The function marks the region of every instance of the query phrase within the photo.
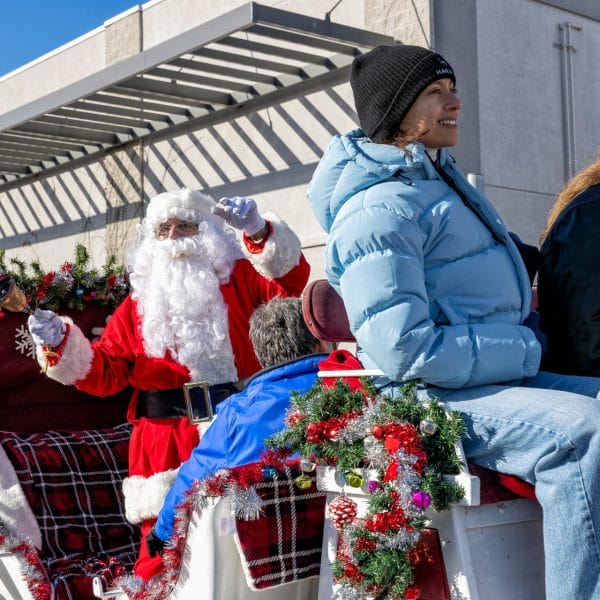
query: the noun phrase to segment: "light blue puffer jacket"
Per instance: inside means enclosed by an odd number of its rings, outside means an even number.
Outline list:
[[[441,177],[421,144],[411,144],[405,151],[394,146],[371,143],[359,129],[333,139],[313,176],[308,195],[317,220],[329,235],[326,250],[326,270],[329,281],[343,297],[352,330],[359,346],[359,355],[366,368],[379,367],[392,381],[418,380],[441,387],[456,388],[513,381],[537,374],[541,349],[531,329],[520,325],[529,313],[531,300],[530,284],[525,266],[501,219],[487,199],[469,184],[445,149],[440,151],[439,165],[468,199],[469,207]]]

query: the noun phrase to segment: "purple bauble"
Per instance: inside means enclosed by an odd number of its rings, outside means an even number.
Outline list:
[[[412,493],[411,497],[412,503],[417,507],[421,509],[425,509],[429,506],[431,502],[431,498],[429,494],[424,491],[419,490]]]
[[[374,480],[370,480],[368,483],[368,488],[370,493],[372,494],[376,491],[381,487],[379,483],[378,482]]]

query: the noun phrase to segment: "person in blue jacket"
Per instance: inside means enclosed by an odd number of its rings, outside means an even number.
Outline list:
[[[250,338],[257,357],[263,369],[249,379],[243,391],[231,396],[217,406],[217,416],[205,433],[187,461],[181,466],[174,484],[166,497],[156,523],[147,541],[149,553],[153,556],[162,550],[164,543],[172,536],[176,508],[183,502],[186,493],[196,480],[205,480],[224,468],[231,468],[256,461],[265,449],[264,442],[266,438],[284,429],[284,421],[289,405],[291,392],[305,393],[315,384],[319,363],[328,356],[320,352],[331,350],[331,345],[316,338],[310,333],[303,319],[300,298],[275,298],[254,311],[250,321]]]
[[[547,599],[600,599],[600,402],[600,379],[539,372],[541,346],[532,328],[530,279],[518,249],[490,201],[469,184],[446,149],[457,144],[460,101],[455,90],[455,71],[441,55],[417,46],[380,46],[354,59],[350,77],[360,128],[332,139],[313,176],[308,193],[315,216],[328,234],[326,249],[326,277],[342,296],[364,368],[380,368],[384,374],[375,383],[394,394],[400,382],[418,380],[422,399],[435,396],[462,414],[468,428],[464,444],[468,458],[479,465],[517,476],[535,485],[536,495],[543,508]]]

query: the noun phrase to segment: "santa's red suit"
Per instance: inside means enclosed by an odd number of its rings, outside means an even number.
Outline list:
[[[139,413],[137,405],[138,390],[162,390],[179,388],[193,379],[188,368],[173,359],[168,351],[162,358],[147,356],[142,335],[142,324],[136,300],[130,295],[116,310],[98,342],[90,343],[78,327],[65,317],[61,317],[67,325],[67,336],[49,357],[44,347],[38,347],[38,361],[47,366],[47,376],[92,394],[102,396],[112,394],[128,385],[135,388],[128,411],[128,419],[134,424],[129,453],[130,476],[123,483],[127,517],[132,522],[141,524],[143,537],[136,573],[145,578],[152,576],[160,567],[161,557],[149,558],[143,540],[151,528],[181,464],[187,459],[199,440],[198,429],[184,417],[157,419],[135,416]],[[228,329],[238,379],[246,377],[261,369],[249,340],[249,319],[254,309],[276,296],[299,296],[308,280],[309,266],[301,252],[298,239],[285,224],[270,214],[270,233],[266,241],[255,245],[244,235],[245,258],[237,258],[228,281],[219,287],[227,309]]]

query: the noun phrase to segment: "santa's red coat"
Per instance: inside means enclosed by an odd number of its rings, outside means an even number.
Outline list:
[[[150,390],[180,388],[191,379],[188,369],[171,358],[169,354],[162,358],[150,357],[145,353],[136,301],[129,295],[116,310],[99,341],[92,344],[93,356],[91,367],[86,377],[75,382],[76,387],[83,391],[100,396],[112,394],[129,385],[135,389]],[[249,338],[249,320],[254,309],[276,296],[296,296],[300,294],[308,278],[309,267],[302,255],[299,264],[281,278],[274,280],[267,279],[258,273],[247,259],[237,260],[229,282],[220,287],[228,311],[229,333],[239,378],[247,377],[260,369]],[[177,467],[187,457],[198,440],[196,428],[189,426],[190,436],[186,436],[185,448],[180,448],[180,435],[168,436],[176,441],[163,440],[159,447],[155,442],[156,452],[148,448],[137,448],[135,430],[130,455],[130,474],[148,476],[155,472]],[[137,391],[132,398],[129,414],[130,420],[134,421]],[[159,425],[163,426],[174,419],[162,419]],[[151,466],[147,461],[162,463]],[[169,423],[168,430],[176,425]]]
[[[129,385],[136,389],[148,390],[178,388],[191,380],[188,368],[176,362],[168,355],[163,358],[150,357],[146,355],[141,334],[141,322],[137,309],[137,302],[129,295],[116,310],[99,341],[92,345],[94,352],[91,368],[86,377],[74,383],[78,388],[89,393],[102,396],[112,394]],[[249,340],[249,319],[255,308],[275,297],[297,296],[301,294],[308,277],[309,268],[303,256],[299,264],[281,279],[269,280],[260,275],[247,259],[238,259],[228,284],[219,286],[228,309],[229,333],[239,379],[246,377],[261,369]]]
[[[90,346],[75,326],[69,326],[69,333],[49,363],[48,375],[64,383],[73,383],[79,389],[94,395],[103,396],[115,393],[128,385],[135,389],[128,409],[128,418],[134,425],[129,452],[130,477],[124,481],[127,517],[132,521],[141,523],[144,535],[149,530],[181,463],[187,459],[199,440],[198,429],[184,418],[154,419],[136,418],[137,390],[154,390],[180,388],[191,379],[188,369],[171,358],[169,354],[162,358],[154,358],[146,355],[141,330],[141,321],[135,301],[130,295],[117,309],[103,332],[101,339]],[[275,297],[299,296],[308,280],[310,268],[303,255],[298,251],[297,264],[280,277],[271,279],[260,274],[249,260],[242,258],[236,261],[229,282],[219,287],[228,310],[228,326],[238,377],[243,378],[253,374],[260,369],[249,338],[249,319],[255,308]],[[264,243],[257,247],[246,240],[246,247],[254,262],[260,263],[262,254],[263,268],[274,259],[281,265],[281,258],[272,248],[263,254]],[[148,558],[142,540],[141,557],[135,572],[147,578],[155,572],[156,561]],[[39,360],[48,359],[38,353]]]

